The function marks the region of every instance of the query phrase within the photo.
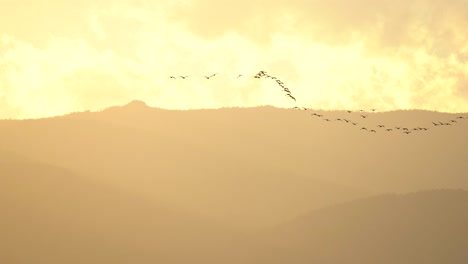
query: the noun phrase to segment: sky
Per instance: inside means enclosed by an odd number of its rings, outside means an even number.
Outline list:
[[[400,109],[423,109],[447,112],[468,112],[468,0],[328,0],[274,0],[270,1],[246,0],[175,0],[171,1],[149,0],[0,0],[0,118],[39,118],[87,110],[98,111],[114,105],[122,105],[134,100],[143,100],[150,106],[171,109],[191,109],[271,105],[279,107],[303,106],[318,109],[366,109],[375,108],[385,111]],[[251,77],[261,70],[283,81],[298,101],[287,98],[279,86],[272,79],[256,79]],[[188,75],[186,79],[169,79],[171,75]],[[215,73],[215,77],[208,80],[203,77]]]

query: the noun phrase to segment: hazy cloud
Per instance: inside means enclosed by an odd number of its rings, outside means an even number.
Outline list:
[[[2,110],[1,117],[34,117],[88,109],[101,109],[109,105],[138,98],[152,105],[168,108],[204,108],[230,106],[249,106],[269,104],[284,107],[295,106],[294,102],[286,99],[277,85],[270,80],[255,80],[250,77],[261,69],[281,79],[298,99],[297,104],[318,108],[355,108],[374,107],[382,109],[411,108],[423,108],[444,111],[468,111],[468,95],[466,91],[468,52],[468,1],[458,0],[447,2],[440,0],[423,1],[357,0],[306,1],[298,0],[261,2],[257,1],[239,1],[183,0],[167,2],[161,1],[89,1],[49,1],[45,4],[32,1],[0,1],[7,8],[0,11],[0,58],[1,70],[0,99],[18,112]],[[186,80],[169,80],[168,75],[190,75]],[[216,72],[220,74],[208,82],[202,77]],[[244,74],[243,78],[237,79],[237,74]]]

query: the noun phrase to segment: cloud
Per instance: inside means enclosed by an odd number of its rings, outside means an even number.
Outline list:
[[[440,0],[423,1],[357,0],[306,1],[302,0],[276,1],[223,1],[193,0],[165,1],[89,1],[49,1],[46,5],[25,0],[9,3],[9,11],[0,10],[0,110],[0,117],[39,117],[89,109],[101,109],[113,104],[123,104],[134,99],[145,100],[149,105],[173,109],[207,108],[233,106],[250,106],[270,104],[282,107],[293,107],[295,102],[286,99],[278,86],[270,80],[257,80],[250,77],[262,69],[284,81],[298,100],[297,104],[317,108],[377,108],[381,109],[420,108],[443,111],[468,111],[468,93],[466,87],[468,72],[468,36],[465,32],[468,25],[468,1],[458,0],[447,2]],[[169,75],[190,75],[186,80],[170,80]],[[202,76],[219,72],[218,76],[208,81]],[[237,74],[245,75],[238,79]]]

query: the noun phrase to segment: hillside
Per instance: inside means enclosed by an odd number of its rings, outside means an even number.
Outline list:
[[[154,108],[136,101],[127,105],[112,107],[99,112],[86,112],[39,120],[0,121],[0,148],[18,153],[26,157],[71,170],[86,178],[156,201],[217,220],[226,224],[242,228],[256,228],[275,225],[312,210],[378,193],[414,191],[433,188],[468,188],[468,167],[464,166],[468,152],[466,133],[468,129],[468,119],[459,119],[454,125],[435,126],[430,123],[437,119],[444,123],[460,115],[423,111],[400,111],[380,113],[364,113],[369,116],[363,119],[360,112],[300,110],[269,107],[212,109],[179,111]],[[388,132],[378,124],[389,126],[428,127],[429,131],[416,131],[408,135],[396,130]],[[372,133],[342,121],[343,116],[369,128],[374,127],[379,133]],[[328,123],[312,114],[319,113],[334,121]]]
[[[39,263],[43,264],[64,263],[78,264],[101,263],[187,263],[187,261],[204,262],[219,260],[221,254],[225,259],[227,245],[232,246],[238,235],[230,230],[195,216],[134,196],[111,187],[89,181],[65,169],[29,160],[10,153],[2,152],[0,156],[1,175],[0,180],[0,208],[2,215],[0,222],[0,262],[20,264]]]
[[[252,245],[251,254],[257,256],[250,263],[323,263],[328,264],[351,263],[360,263],[364,264],[379,263],[425,264],[430,263],[464,263],[468,257],[466,246],[468,242],[468,192],[461,190],[434,190],[400,195],[380,195],[314,211],[270,231],[264,238],[264,243]]]

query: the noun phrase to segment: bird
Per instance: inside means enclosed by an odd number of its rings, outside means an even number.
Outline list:
[[[346,112],[350,113],[353,111],[349,110]]]
[[[176,77],[175,76],[171,76],[168,78],[176,79]]]
[[[210,79],[212,77],[208,76],[203,76],[207,79]]]
[[[380,128],[386,127],[383,125],[378,125],[379,129]]]
[[[239,78],[244,75],[240,74],[236,77]]]
[[[178,76],[183,79],[184,79],[188,77],[189,76]]]
[[[370,132],[376,133],[376,131],[374,130],[370,130]]]
[[[377,109],[371,109],[371,111],[375,112]]]
[[[290,94],[285,95],[287,96],[294,100],[295,102],[296,100],[297,99]]]
[[[408,131],[404,131],[403,133],[410,134],[412,132]]]
[[[394,130],[390,129],[387,129],[388,130],[385,130],[389,132]]]
[[[367,128],[363,127],[362,126],[361,130],[367,130]]]
[[[366,115],[361,115],[362,118],[366,118],[368,116]]]

